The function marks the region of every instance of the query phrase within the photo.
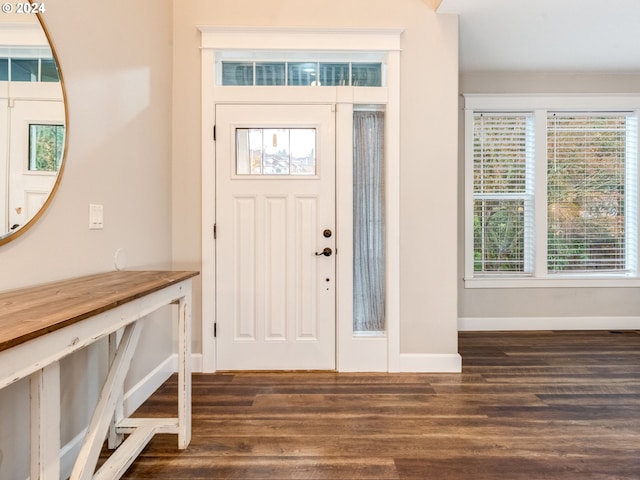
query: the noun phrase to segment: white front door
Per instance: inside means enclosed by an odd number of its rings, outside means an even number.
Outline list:
[[[65,110],[63,102],[59,101],[35,100],[14,100],[10,112],[10,125],[11,139],[9,143],[9,183],[11,187],[8,197],[8,222],[9,228],[26,225],[41,208],[48,198],[57,179],[58,171],[54,155],[47,155],[47,151],[52,153],[57,151],[44,149],[43,157],[51,164],[42,166],[37,165],[36,158],[37,146],[40,136],[46,138],[54,135],[51,131],[45,132],[49,128],[62,127],[65,120]],[[52,146],[45,141],[45,146]],[[0,226],[0,233],[4,230]]]
[[[216,274],[217,368],[221,370],[260,370],[335,369],[335,307],[336,303],[335,248],[335,115],[331,105],[216,105]]]

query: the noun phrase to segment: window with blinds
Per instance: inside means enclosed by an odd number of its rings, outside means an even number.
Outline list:
[[[604,112],[584,113],[550,112],[547,117],[547,269],[549,274],[627,272],[635,262],[635,248],[630,248],[631,238],[637,230],[636,194],[637,120],[633,113],[608,113]]]
[[[531,247],[533,236],[533,165],[534,153],[533,114],[475,113],[473,120],[473,206],[474,270],[477,274],[518,273],[530,273],[533,267]]]
[[[553,280],[555,285],[570,285],[573,278],[580,287],[588,282],[638,278],[639,226],[638,117],[640,110],[640,96],[631,98],[607,97],[592,99],[597,104],[614,103],[610,107],[596,108],[581,105],[591,99],[567,97],[501,97],[496,102],[506,107],[492,109],[487,96],[472,97],[465,114],[466,134],[465,164],[467,204],[465,212],[465,279],[482,288],[541,285],[537,279]],[[483,108],[472,108],[477,103]]]

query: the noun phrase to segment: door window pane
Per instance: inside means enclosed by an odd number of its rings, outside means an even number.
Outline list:
[[[236,173],[239,175],[260,175],[262,172],[262,129],[236,129]]]
[[[64,141],[65,129],[63,125],[53,125],[29,124],[29,171],[47,171],[54,172],[59,170],[64,146]]]
[[[264,175],[288,175],[290,162],[290,142],[289,129],[265,129],[263,132],[263,166],[262,170]]]
[[[316,143],[316,133],[315,129],[291,129],[290,134],[291,160],[291,174],[296,175],[315,175]]]
[[[278,129],[260,128],[249,129],[248,128],[236,129],[236,175],[295,176],[316,175],[316,130],[303,128],[282,128]]]

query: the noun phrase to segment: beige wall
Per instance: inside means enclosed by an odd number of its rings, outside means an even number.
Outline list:
[[[91,273],[113,270],[113,256],[118,247],[126,250],[129,268],[168,268],[171,263],[171,0],[106,1],[56,0],[46,4],[45,20],[59,57],[67,89],[69,110],[69,143],[65,170],[58,194],[47,212],[34,227],[16,240],[0,247],[0,290]],[[99,373],[104,371],[103,359],[104,349],[102,345],[81,352],[62,362],[63,446],[86,426],[88,405],[95,401]],[[25,479],[28,475],[28,384],[23,381],[0,392],[0,479]],[[128,383],[133,384],[171,353],[172,332],[164,328],[147,328]],[[88,203],[103,203],[105,227],[102,231],[88,231]]]
[[[0,247],[0,290],[113,269],[113,256],[118,247],[126,250],[129,268],[200,268],[201,255],[200,188],[200,41],[197,25],[265,25],[342,27],[404,27],[402,42],[401,154],[401,293],[401,349],[403,353],[457,353],[456,220],[457,150],[457,18],[435,15],[422,0],[359,0],[306,3],[302,9],[298,0],[259,1],[255,0],[155,0],[86,2],[81,0],[57,0],[48,4],[45,18],[62,66],[69,102],[69,147],[64,177],[55,200],[36,226],[15,241]],[[67,358],[62,364],[63,409],[74,414],[62,424],[63,445],[68,442],[86,425],[88,406],[96,400],[97,372],[104,373],[103,344]],[[0,392],[0,478],[26,478],[28,473],[26,424],[28,389],[24,381]],[[129,386],[164,359],[171,351],[171,333],[165,330],[146,329]],[[88,203],[104,204],[105,230],[88,231]],[[196,280],[194,322],[200,323],[198,303],[202,296]],[[197,354],[201,333],[196,327],[194,345]]]
[[[173,253],[175,264],[187,267],[197,266],[201,260],[200,155],[200,39],[197,25],[347,27],[403,27],[401,65],[401,197],[400,324],[402,353],[457,353],[456,229],[457,173],[457,17],[436,16],[423,0],[374,1],[366,0],[307,2],[303,5],[297,0],[260,1],[256,0],[183,0],[174,2],[174,35],[173,176],[174,186],[173,209]],[[203,292],[210,297],[214,292]]]
[[[617,325],[616,317],[628,317],[637,318],[640,311],[640,297],[635,288],[551,288],[513,289],[465,289],[462,280],[464,269],[463,183],[461,177],[459,185],[459,216],[460,220],[459,239],[459,317],[482,318],[522,318],[522,328],[537,329],[536,319],[542,317],[560,318],[567,317],[600,317],[611,318],[611,325]],[[535,72],[469,72],[461,75],[460,88],[462,93],[635,93],[640,92],[640,74],[549,73]],[[460,172],[464,167],[464,153],[461,142],[459,163]],[[461,141],[464,131],[461,124]],[[528,316],[535,319],[527,321]]]

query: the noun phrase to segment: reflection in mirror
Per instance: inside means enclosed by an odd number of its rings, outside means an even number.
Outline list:
[[[34,223],[49,203],[57,187],[62,169],[65,146],[66,113],[62,84],[56,60],[46,34],[36,15],[18,14],[3,14],[0,18],[0,245],[16,237]]]

